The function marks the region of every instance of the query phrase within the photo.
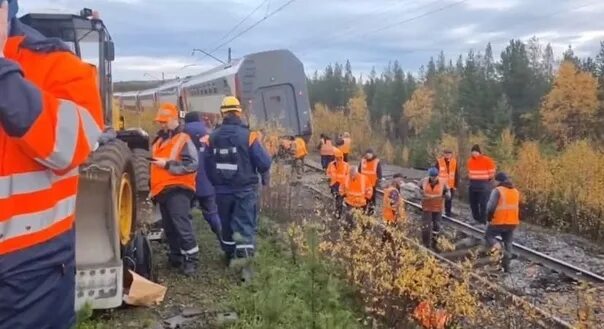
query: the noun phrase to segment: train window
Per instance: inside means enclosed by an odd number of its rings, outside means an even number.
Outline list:
[[[217,89],[215,86],[213,89],[213,93],[216,94],[217,94]]]
[[[270,99],[272,101],[276,101],[274,102],[280,103],[281,101],[281,96],[271,96]]]

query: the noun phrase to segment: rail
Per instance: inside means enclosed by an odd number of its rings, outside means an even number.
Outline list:
[[[597,284],[604,284],[604,277],[585,269],[576,266],[527,247],[514,242],[513,254],[517,256],[541,265],[551,270],[564,275],[577,281],[584,281]],[[485,231],[481,229],[459,220],[448,216],[443,216],[443,223],[465,234],[474,238],[481,239],[485,237]],[[319,164],[311,160],[305,159],[305,165],[313,169],[323,171]],[[421,210],[422,208],[420,204],[404,199],[403,200],[406,204],[411,206],[416,209]],[[377,189],[378,194],[383,195],[383,190]]]

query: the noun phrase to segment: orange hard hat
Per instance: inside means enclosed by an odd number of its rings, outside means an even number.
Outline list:
[[[176,105],[171,103],[162,103],[159,108],[158,112],[155,118],[155,122],[166,123],[170,121],[172,119],[178,119],[179,117],[178,109]]]

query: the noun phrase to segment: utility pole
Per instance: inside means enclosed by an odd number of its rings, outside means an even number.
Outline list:
[[[231,53],[231,49],[229,46],[228,51],[228,59],[227,63],[231,63],[231,57],[232,51]]]

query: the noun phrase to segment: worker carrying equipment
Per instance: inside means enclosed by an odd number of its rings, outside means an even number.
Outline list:
[[[364,210],[367,204],[368,200],[370,200],[372,196],[373,190],[366,176],[360,173],[356,167],[350,165],[349,173],[344,184],[340,186],[340,193],[344,198],[344,203],[346,207],[346,218],[348,226],[351,227],[354,225],[352,217],[353,215],[353,210]]]
[[[469,187],[469,199],[473,218],[476,222],[484,224],[487,216],[486,209],[491,189],[491,183],[496,171],[496,166],[494,161],[489,157],[482,154],[480,146],[476,144],[471,148],[471,156],[467,161],[468,177],[470,182]]]
[[[199,248],[196,239],[191,217],[191,202],[194,196],[196,175],[198,164],[198,152],[188,134],[178,131],[179,125],[178,107],[171,103],[162,103],[154,120],[162,127],[152,144],[152,157],[150,173],[150,195],[153,201],[159,204],[160,208],[163,226],[169,246],[169,253],[168,258],[171,266],[180,268],[183,274],[191,277],[197,272]]]
[[[365,211],[367,215],[372,215],[375,210],[375,203],[376,191],[378,183],[382,180],[382,169],[381,165],[380,160],[374,153],[372,149],[367,149],[358,167],[358,171],[367,177],[367,181],[368,185],[372,188],[372,192],[371,197],[368,201]]]
[[[104,128],[101,102],[95,69],[71,53],[67,45],[57,39],[49,39],[16,19],[18,4],[16,0],[0,2],[0,103],[0,156],[3,160],[0,170],[0,328],[69,328],[75,325],[75,245],[74,218],[78,185],[78,168],[98,145],[97,141]]]
[[[500,245],[496,238],[500,236],[504,246],[504,250],[502,260],[502,266],[505,272],[509,272],[513,245],[513,234],[520,222],[520,192],[514,186],[505,173],[501,172],[494,176],[498,186],[491,192],[487,207],[487,219],[489,223],[485,233],[485,239],[489,247],[493,248]]]
[[[257,221],[258,175],[262,176],[262,185],[268,185],[269,174],[271,159],[259,140],[257,132],[250,132],[248,127],[243,124],[241,117],[242,110],[236,97],[226,96],[223,101],[221,108],[223,119],[222,125],[211,134],[205,160],[209,178],[216,190],[216,200],[220,217],[222,221],[223,242],[225,246],[226,256],[231,267],[243,267],[242,274],[242,281],[248,281],[252,274],[249,260],[254,256],[256,239]]]
[[[445,216],[452,216],[452,201],[454,197],[455,192],[459,183],[459,172],[457,163],[457,159],[453,157],[453,152],[449,149],[443,149],[443,156],[437,159],[437,163],[433,166],[439,170],[439,175],[440,179],[447,183],[448,187],[450,188],[451,198],[446,200],[445,201]]]
[[[428,176],[421,181],[422,205],[423,216],[422,233],[422,242],[426,247],[436,249],[437,245],[437,239],[440,232],[440,223],[444,207],[444,202],[446,198],[450,198],[450,193],[446,182],[440,179],[438,169],[433,167],[428,169]]]
[[[343,154],[339,149],[335,148],[334,149],[335,160],[331,162],[328,166],[327,171],[327,175],[330,179],[329,184],[330,189],[335,201],[334,213],[336,218],[340,218],[342,214],[343,208],[343,196],[340,192],[340,187],[345,184],[348,174],[350,170],[350,166],[344,161]]]
[[[318,148],[320,152],[321,160],[321,164],[324,171],[327,167],[334,159],[334,146],[332,142],[331,138],[324,134],[321,134],[319,143]]]
[[[189,112],[184,116],[185,125],[184,130],[190,137],[195,146],[198,151],[199,164],[197,169],[195,189],[196,200],[203,214],[204,218],[209,224],[211,229],[214,233],[223,250],[221,223],[218,213],[215,197],[215,190],[207,176],[207,171],[204,160],[209,138],[209,129],[202,119],[200,112]]]

